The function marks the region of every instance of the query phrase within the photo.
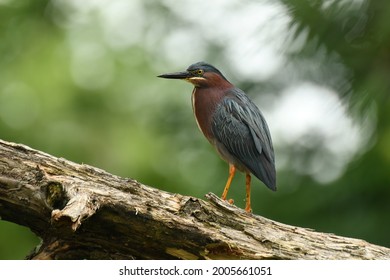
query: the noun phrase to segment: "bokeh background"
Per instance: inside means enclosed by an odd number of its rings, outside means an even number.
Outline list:
[[[39,150],[80,163],[86,163],[124,177],[129,177],[163,190],[203,198],[208,191],[221,195],[227,177],[228,167],[217,155],[198,130],[193,117],[190,99],[192,85],[183,82],[157,79],[158,74],[183,70],[196,61],[207,61],[220,69],[231,82],[246,91],[263,112],[268,122],[273,139],[276,153],[278,191],[273,193],[257,180],[253,180],[252,196],[254,213],[289,224],[366,240],[390,248],[390,106],[388,97],[390,88],[390,1],[360,0],[279,0],[181,1],[167,0],[145,1],[61,0],[43,1],[0,0],[0,139],[25,144]],[[0,220],[0,259],[22,259],[40,240],[28,229]],[[230,193],[237,206],[244,207],[244,175],[235,177]]]

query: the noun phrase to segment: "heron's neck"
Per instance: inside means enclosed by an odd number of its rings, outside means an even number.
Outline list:
[[[213,140],[211,126],[212,118],[217,106],[221,101],[226,94],[228,88],[200,87],[195,87],[192,93],[192,106],[195,118],[198,126],[201,131],[210,142],[214,141]]]

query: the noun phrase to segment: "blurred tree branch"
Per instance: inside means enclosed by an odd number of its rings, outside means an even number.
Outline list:
[[[120,178],[97,168],[82,164],[78,164],[37,151],[26,146],[0,140],[0,214],[3,219],[28,227],[42,238],[42,244],[27,258],[34,259],[207,259],[390,259],[390,249],[370,244],[362,240],[353,239],[282,224],[244,211],[222,201],[212,193],[207,195],[208,201],[166,192],[146,186],[132,179]]]
[[[389,93],[390,81],[387,74],[390,68],[389,50],[390,46],[390,30],[388,20],[390,13],[390,2],[375,1],[369,0],[350,5],[352,1],[333,1],[281,0],[291,17],[290,27],[296,39],[300,34],[306,34],[306,47],[300,51],[300,56],[312,56],[311,48],[313,47],[310,42],[314,43],[316,50],[324,46],[328,54],[337,52],[343,64],[349,69],[351,76],[348,80],[353,88],[336,90],[352,109],[356,105],[359,112],[363,108],[375,101],[380,103],[389,101]],[[387,110],[385,106],[378,106],[379,111],[383,109]]]

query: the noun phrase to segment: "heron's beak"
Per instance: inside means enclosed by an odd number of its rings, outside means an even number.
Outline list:
[[[158,76],[157,77],[169,79],[188,79],[193,76],[188,71],[184,71],[182,72],[178,72],[172,73],[162,74]]]

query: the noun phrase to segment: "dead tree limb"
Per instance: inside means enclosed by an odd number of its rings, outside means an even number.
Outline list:
[[[27,258],[36,259],[390,259],[390,249],[370,244],[364,241],[287,225],[248,213],[221,200],[212,193],[206,195],[208,201],[163,191],[144,185],[132,179],[121,178],[94,167],[55,157],[19,144],[0,141],[0,218],[28,227],[42,239],[42,244]]]

